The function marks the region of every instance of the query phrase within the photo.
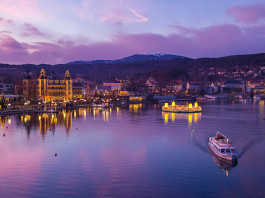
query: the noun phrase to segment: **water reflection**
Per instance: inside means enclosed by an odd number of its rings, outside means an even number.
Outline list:
[[[221,158],[214,154],[214,152],[208,147],[209,154],[210,154],[212,159],[218,166],[218,168],[222,169],[226,176],[229,176],[229,171],[231,171],[231,169],[237,166],[238,162],[237,160],[226,160]]]
[[[48,131],[55,132],[56,126],[65,126],[65,131],[68,136],[72,127],[73,120],[81,119],[86,120],[88,116],[92,116],[94,120],[101,119],[105,122],[109,122],[111,118],[111,114],[116,111],[117,119],[121,119],[121,110],[119,106],[115,108],[101,109],[95,108],[84,108],[69,110],[63,110],[56,113],[29,114],[10,116],[6,116],[0,117],[0,123],[1,129],[5,129],[6,125],[11,125],[13,119],[17,126],[22,126],[25,128],[29,138],[31,132],[38,128],[39,131],[43,139],[44,139]],[[138,106],[135,106],[132,108],[134,112],[138,112],[137,109],[142,107],[142,105]]]
[[[202,113],[174,113],[166,112],[162,112],[162,117],[165,123],[168,123],[169,121],[174,122],[177,120],[187,120],[190,127],[193,123],[194,124],[201,120]]]
[[[247,105],[235,104],[233,110],[231,105],[205,105],[203,114],[189,114],[161,113],[161,107],[154,105],[148,107],[140,105],[125,109],[121,107],[105,109],[89,108],[66,110],[53,114],[33,114],[10,116],[0,118],[0,134],[6,133],[5,137],[1,136],[0,141],[1,158],[0,181],[1,188],[0,193],[2,197],[105,197],[174,197],[178,195],[187,195],[187,197],[205,197],[218,193],[219,197],[230,195],[232,188],[234,197],[263,197],[264,191],[264,151],[264,134],[265,121],[256,118],[260,116],[261,107],[258,102],[254,107]],[[241,155],[239,165],[220,160],[208,152],[208,138],[217,130],[221,130],[234,140],[235,146]],[[30,140],[25,139],[27,131]],[[56,158],[53,153],[59,153]],[[74,129],[78,126],[78,132]]]

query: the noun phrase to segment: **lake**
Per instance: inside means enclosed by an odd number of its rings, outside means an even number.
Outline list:
[[[202,104],[203,112],[194,114],[178,114],[161,112],[161,105],[149,105],[137,104],[124,108],[119,107],[108,109],[83,109],[62,111],[56,114],[38,114],[9,116],[0,118],[0,193],[1,197],[115,197],[220,197],[265,197],[265,110],[264,101],[253,103],[218,103]],[[208,138],[215,135],[218,130],[231,139],[239,154],[238,162],[231,164],[221,161],[208,150]]]

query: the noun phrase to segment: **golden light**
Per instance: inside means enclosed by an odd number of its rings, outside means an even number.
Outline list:
[[[41,120],[41,116],[38,116],[38,119]]]
[[[168,103],[165,103],[165,107],[167,108],[168,107]]]
[[[171,113],[172,120],[174,123],[175,119],[175,113]]]
[[[188,120],[189,124],[192,124],[193,118],[191,112],[188,116]]]
[[[76,110],[74,110],[74,118],[76,118]]]
[[[189,107],[191,110],[192,106],[192,103],[189,103]]]
[[[8,122],[8,124],[11,124],[11,119],[9,117]]]
[[[198,121],[198,113],[195,113],[194,116],[194,122],[197,123]]]
[[[165,113],[164,116],[165,123],[168,123],[168,113]]]
[[[173,100],[172,104],[173,108],[175,106],[175,102]]]
[[[196,101],[194,105],[196,107],[198,107],[198,103]]]
[[[86,109],[85,108],[83,113],[84,115],[84,120],[86,120]]]
[[[106,122],[110,121],[109,120],[109,113],[110,112],[106,111]]]

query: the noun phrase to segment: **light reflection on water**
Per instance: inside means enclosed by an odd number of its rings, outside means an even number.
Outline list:
[[[135,104],[125,108],[91,109],[64,110],[55,114],[34,114],[0,117],[0,149],[1,153],[0,164],[0,191],[1,197],[199,197],[212,197],[218,192],[218,197],[224,196],[235,197],[265,197],[264,183],[265,173],[263,169],[265,162],[265,140],[264,101],[254,104],[204,104],[202,113],[190,114],[164,113],[159,105],[151,105]],[[216,131],[221,131],[230,138],[240,154],[239,163],[233,164],[220,160],[208,150],[208,140],[209,136],[215,135]],[[57,153],[57,158],[53,155]]]

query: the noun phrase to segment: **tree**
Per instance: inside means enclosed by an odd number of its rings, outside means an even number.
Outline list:
[[[3,91],[0,99],[0,105],[1,109],[6,109],[7,107],[6,100],[4,96]]]

